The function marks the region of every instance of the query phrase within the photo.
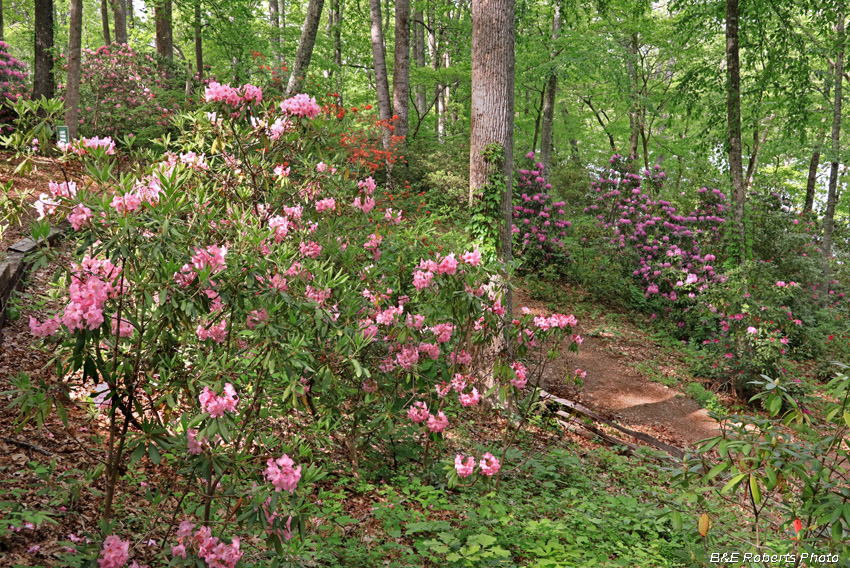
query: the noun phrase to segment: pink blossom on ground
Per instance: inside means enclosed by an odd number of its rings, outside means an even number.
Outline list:
[[[129,541],[123,541],[117,536],[111,535],[106,537],[98,561],[99,568],[122,568],[126,563],[129,556]]]
[[[472,474],[476,465],[474,456],[470,456],[464,460],[464,456],[457,454],[455,460],[455,467],[458,477],[465,478]]]

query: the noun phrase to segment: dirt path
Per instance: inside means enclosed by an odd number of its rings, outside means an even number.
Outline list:
[[[638,431],[643,431],[675,445],[691,445],[701,440],[718,434],[716,423],[700,405],[680,392],[659,383],[651,382],[603,350],[604,340],[593,338],[584,341],[578,354],[571,354],[571,362],[588,373],[582,387],[576,392],[580,402],[593,409],[597,410]]]
[[[582,404],[630,429],[652,435],[662,441],[681,448],[694,445],[698,441],[719,434],[717,424],[698,403],[679,391],[648,379],[633,368],[636,362],[654,354],[655,346],[635,330],[629,329],[624,338],[602,337],[597,332],[598,327],[594,321],[583,321],[580,317],[578,330],[585,339],[577,354],[567,352],[565,343],[561,351],[561,356],[551,367],[545,378],[546,389],[554,394]],[[516,306],[528,306],[536,315],[552,312],[543,303],[533,300],[521,289],[514,296]],[[580,388],[564,377],[571,377],[576,368],[588,373]],[[615,353],[628,351],[628,357]]]

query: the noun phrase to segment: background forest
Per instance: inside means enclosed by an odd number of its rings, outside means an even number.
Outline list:
[[[517,0],[37,0],[0,2],[0,212],[0,321],[4,322],[0,360],[0,562],[16,566],[585,566],[850,566],[850,249],[846,111],[846,6],[843,0]]]

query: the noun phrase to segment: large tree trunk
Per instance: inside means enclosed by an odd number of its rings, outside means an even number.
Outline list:
[[[81,56],[83,9],[83,0],[70,0],[69,32],[68,65],[65,99],[65,122],[68,127],[70,140],[77,137],[79,123],[79,93],[81,70]]]
[[[550,178],[551,157],[553,142],[553,132],[557,87],[557,81],[556,70],[553,68],[550,72],[546,88],[546,92],[543,104],[543,109],[541,139],[541,162],[543,165],[543,175],[548,181]],[[561,26],[559,6],[555,5],[554,9],[552,38],[554,42],[557,38]],[[555,58],[554,45],[550,53],[550,58]]]
[[[638,39],[636,34],[633,34],[626,42],[627,57],[626,62],[630,83],[630,89],[631,107],[629,111],[630,134],[629,145],[629,160],[632,161],[636,160],[640,131],[639,121],[640,107],[637,66],[638,60]]]
[[[157,54],[161,57],[169,61],[173,61],[173,41],[172,18],[172,0],[162,0],[156,4],[154,9],[155,13],[156,43]]]
[[[4,30],[3,8],[3,4],[2,0],[0,0],[0,41],[5,41]]]
[[[420,10],[414,14],[413,32],[414,36],[413,41],[413,57],[417,67],[424,68],[426,64],[425,58],[424,17],[424,13]],[[419,119],[426,111],[427,106],[425,88],[425,84],[417,84],[415,87],[415,105]]]
[[[101,15],[104,41],[104,45],[108,45],[112,43],[110,33],[109,21],[110,19],[108,4],[108,0],[101,0]]]
[[[114,16],[114,20],[115,42],[121,44],[128,44],[126,14],[126,6],[124,0],[112,0],[112,4]]]
[[[194,0],[194,27],[195,59],[196,71],[198,79],[203,79],[204,75],[203,43],[202,32],[202,23],[201,0]],[[276,2],[276,0],[272,0],[271,1]]]
[[[399,117],[394,123],[394,134],[403,139],[407,137],[409,125],[408,119],[410,90],[410,0],[396,0],[395,9],[395,36],[393,86],[393,104],[394,116]]]
[[[53,0],[35,0],[34,64],[33,87],[33,98],[37,99],[43,96],[53,98],[55,88],[53,66],[54,26],[54,19]]]
[[[370,0],[371,36],[373,59],[373,66],[375,77],[377,101],[380,119],[389,125],[392,117],[385,54],[385,47],[383,35],[381,13],[381,0]],[[385,150],[389,150],[391,143],[391,131],[387,128],[383,128],[383,145]]]
[[[322,12],[324,0],[309,0],[307,11],[295,59],[292,66],[287,89],[287,96],[294,95],[302,91],[303,80],[309,66],[317,34]]]
[[[743,219],[744,215],[745,193],[742,157],[741,132],[740,79],[739,45],[738,38],[738,0],[726,0],[726,51],[727,73],[727,119],[729,146],[728,159],[729,163],[733,202],[733,220],[741,242],[740,257],[744,258],[745,228]]]
[[[269,11],[271,31],[271,47],[272,53],[276,61],[282,61],[281,52],[280,12],[279,7],[278,0],[269,0]]]
[[[829,283],[830,267],[829,261],[832,255],[834,217],[837,195],[837,183],[839,167],[840,136],[842,105],[842,85],[845,49],[845,20],[844,7],[842,2],[837,10],[838,22],[836,33],[838,41],[838,52],[835,63],[835,84],[833,118],[831,142],[831,163],[826,210],[823,222],[823,236],[822,249],[824,260],[825,276],[825,284]]]
[[[821,154],[821,149],[825,132],[819,131],[819,139],[814,148],[809,167],[807,178],[805,201],[803,210],[804,214],[812,212],[815,193],[817,178],[817,171],[819,166]]]
[[[484,152],[491,143],[501,147],[503,154],[501,169],[504,185],[501,202],[500,244],[499,249],[502,265],[507,268],[512,256],[512,188],[514,108],[515,45],[514,30],[515,5],[514,0],[472,0],[471,77],[470,167],[470,183],[469,202],[472,203],[476,195],[486,184],[496,165],[485,161]],[[511,286],[506,268],[502,275],[505,293],[503,299],[505,310],[505,345],[508,358],[512,358],[513,350],[510,338],[510,327],[512,319],[512,303]]]

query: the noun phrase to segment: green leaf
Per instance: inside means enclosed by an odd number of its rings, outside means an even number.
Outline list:
[[[726,494],[738,485],[748,474],[746,473],[741,473],[734,476],[721,490],[721,494]]]

